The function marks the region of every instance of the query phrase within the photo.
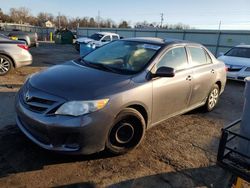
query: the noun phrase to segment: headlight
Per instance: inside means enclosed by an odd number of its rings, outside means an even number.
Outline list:
[[[91,42],[87,44],[87,47],[90,48],[95,49],[96,47],[95,43],[91,43]]]
[[[55,113],[56,114],[65,115],[78,116],[82,115],[99,110],[105,107],[109,100],[110,99],[101,99],[101,100],[83,101],[72,101],[64,103]]]

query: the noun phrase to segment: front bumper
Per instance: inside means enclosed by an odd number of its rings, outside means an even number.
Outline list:
[[[32,63],[32,59],[27,59],[29,60],[20,61],[16,61],[16,68],[22,67],[25,66],[33,64]]]
[[[35,143],[41,147],[45,149],[60,152],[74,154],[90,154],[102,151],[105,147],[106,138],[107,138],[109,130],[113,122],[111,117],[105,112],[101,110],[101,111],[96,112],[82,116],[77,117],[56,115],[49,115],[41,114],[37,113],[25,108],[25,107],[20,100],[18,95],[17,95],[15,104],[17,115],[16,119],[17,125],[26,136]]]
[[[239,71],[241,72],[227,72],[227,79],[240,81],[244,81],[245,78],[250,76],[250,72],[245,72]]]

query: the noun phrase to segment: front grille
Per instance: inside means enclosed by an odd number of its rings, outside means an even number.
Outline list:
[[[30,124],[28,124],[19,118],[19,119],[21,122],[24,128],[34,137],[41,142],[45,144],[49,144],[50,142],[50,138],[49,140],[48,133],[46,127],[39,126]]]
[[[45,104],[50,105],[54,104],[55,101],[45,99],[34,97],[32,97],[29,102],[34,102],[41,103]]]
[[[33,122],[29,123],[28,123],[19,117],[18,117],[21,124],[24,129],[34,138],[38,141],[46,145],[52,145],[55,147],[61,147],[63,146],[67,148],[74,149],[79,149],[80,145],[79,144],[80,134],[77,132],[73,132],[57,128],[47,127],[44,125],[37,124]]]
[[[244,80],[246,78],[244,77],[240,77],[239,75],[238,79],[240,80]]]
[[[46,93],[40,90],[36,89],[31,86],[26,84],[22,89],[19,94],[19,97],[21,102],[24,106],[27,109],[34,112],[43,114],[49,114],[49,115],[55,112],[60,105],[64,102],[65,102],[64,99]]]
[[[241,68],[228,68],[228,71],[231,72],[237,72],[241,70]]]
[[[35,96],[31,96],[33,97],[28,98],[25,96],[25,92],[24,95],[20,97],[23,103],[25,104],[26,108],[32,111],[34,111],[38,113],[43,113],[47,111],[49,108],[51,111],[51,106],[52,106],[57,102],[55,101],[46,99],[37,97]]]

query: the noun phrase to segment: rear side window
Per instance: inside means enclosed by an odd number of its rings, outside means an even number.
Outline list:
[[[195,66],[211,63],[212,62],[210,57],[208,55],[202,48],[198,47],[188,47],[192,60],[192,65]]]
[[[186,51],[184,47],[177,47],[170,50],[165,54],[157,65],[157,68],[164,67],[170,67],[175,69],[176,70],[181,70],[186,68],[188,64],[187,62],[187,58]]]
[[[112,40],[118,40],[119,39],[118,36],[114,35],[112,35]]]

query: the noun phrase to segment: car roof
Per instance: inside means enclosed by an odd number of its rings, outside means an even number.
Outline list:
[[[137,37],[133,38],[127,38],[122,40],[125,40],[141,42],[154,43],[152,44],[165,45],[178,44],[189,44],[197,46],[202,46],[201,44],[195,43],[189,41],[178,39],[169,38],[165,39],[154,37]]]
[[[110,32],[97,32],[97,34],[108,35],[118,35],[118,34]]]
[[[250,45],[245,45],[241,44],[243,45],[238,45],[235,47],[246,48],[250,48]]]

